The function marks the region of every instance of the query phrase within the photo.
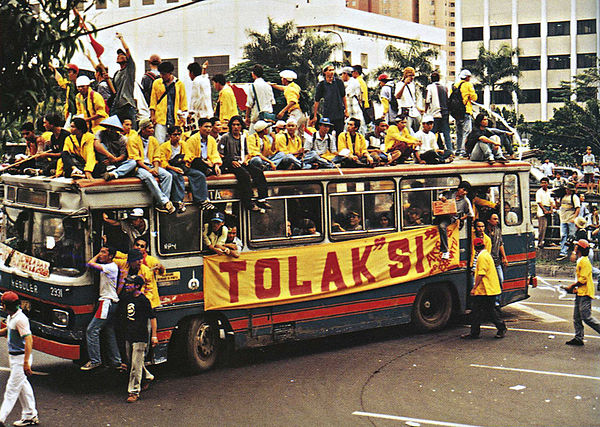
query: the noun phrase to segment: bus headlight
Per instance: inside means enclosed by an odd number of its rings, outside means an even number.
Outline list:
[[[52,324],[55,326],[63,328],[67,327],[69,323],[69,313],[65,311],[56,309],[52,309]]]

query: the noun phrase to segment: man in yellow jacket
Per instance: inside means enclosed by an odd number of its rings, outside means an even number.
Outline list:
[[[584,239],[580,239],[576,244],[571,258],[577,258],[576,271],[576,282],[565,288],[569,292],[576,294],[573,317],[573,321],[575,332],[575,337],[566,343],[567,345],[578,346],[583,346],[584,330],[583,322],[600,334],[600,321],[593,317],[591,313],[591,305],[595,295],[594,283],[592,276],[592,266],[588,256],[590,248],[588,241]]]
[[[216,74],[212,79],[215,88],[219,93],[217,104],[218,117],[224,127],[227,125],[231,117],[238,115],[238,111],[237,102],[232,88],[227,83],[224,74]]]
[[[389,127],[384,140],[385,152],[390,159],[389,163],[403,163],[414,155],[416,147],[419,142],[419,140],[410,134],[410,132],[407,126],[407,119],[403,116],[398,116],[397,122]]]
[[[333,161],[337,163],[336,159],[340,159],[343,167],[356,167],[373,166],[373,159],[367,149],[366,141],[364,136],[358,132],[361,124],[360,120],[356,118],[350,118],[347,122],[347,131],[340,134],[337,141],[338,155]]]
[[[90,87],[91,80],[86,76],[79,76],[76,81],[77,92],[79,92],[76,96],[76,102],[77,114],[83,116],[92,132],[95,134],[102,129],[100,122],[108,117],[106,106],[104,99],[98,92],[93,91]]]
[[[473,288],[470,293],[472,297],[472,308],[471,333],[460,336],[463,339],[476,339],[480,338],[480,327],[482,320],[488,317],[497,328],[497,332],[495,338],[504,338],[507,328],[504,322],[498,318],[495,308],[495,297],[501,293],[500,285],[495,265],[490,253],[485,248],[484,240],[480,238],[475,238],[473,244],[476,252],[475,281]]]
[[[281,169],[302,169],[303,143],[298,133],[298,128],[297,123],[294,118],[289,118],[286,123],[286,130],[275,135],[275,145],[276,151],[284,153],[285,157],[278,166]]]
[[[474,89],[473,85],[470,81],[472,73],[467,69],[463,69],[458,77],[462,80],[453,86],[453,90],[460,90],[465,108],[465,114],[464,119],[456,121],[457,134],[456,145],[456,156],[463,156],[466,154],[465,149],[465,144],[467,136],[471,132],[473,120],[472,115],[473,111],[472,102],[477,101],[477,95]]]
[[[161,77],[153,82],[149,107],[152,121],[155,128],[155,136],[159,143],[165,142],[167,138],[167,128],[175,125],[183,127],[185,123],[184,115],[187,110],[187,101],[185,88],[184,84],[173,75],[174,67],[172,63],[166,61],[157,66]]]
[[[77,178],[88,178],[86,179],[99,178],[102,174],[103,168],[101,168],[97,162],[94,149],[94,135],[88,131],[88,126],[86,122],[83,118],[76,117],[71,122],[71,135],[65,139],[60,159],[57,164],[56,176],[61,176]]]

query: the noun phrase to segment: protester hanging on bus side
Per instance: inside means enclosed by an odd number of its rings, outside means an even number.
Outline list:
[[[467,196],[467,194],[471,187],[469,183],[465,181],[461,181],[456,191],[451,194],[448,191],[440,196],[440,201],[445,202],[448,200],[454,200],[456,207],[456,214],[438,215],[435,217],[434,222],[438,227],[440,238],[440,251],[442,254],[442,259],[449,259],[450,257],[448,242],[447,229],[449,225],[459,220],[461,229],[468,217],[473,217],[474,215],[471,203]]]

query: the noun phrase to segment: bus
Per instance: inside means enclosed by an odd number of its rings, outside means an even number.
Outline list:
[[[207,253],[202,234],[214,214],[188,202],[186,212],[169,215],[154,211],[151,197],[137,178],[123,178],[112,181],[2,175],[2,239],[0,245],[0,292],[11,290],[20,295],[22,307],[30,318],[35,350],[80,362],[87,360],[85,330],[94,312],[98,296],[98,277],[84,266],[107,240],[126,250],[122,231],[113,223],[132,221],[132,209],[144,210],[140,230],[148,236],[150,251],[165,266],[165,273],[157,277],[161,305],[156,308],[159,344],[152,353],[152,363],[161,363],[172,357],[183,357],[192,373],[210,369],[227,351],[345,333],[372,328],[412,323],[420,332],[443,329],[453,315],[465,314],[472,277],[469,266],[471,255],[471,220],[451,230],[451,259],[441,260],[433,211],[441,193],[456,189],[461,180],[471,183],[470,197],[477,215],[484,218],[494,207],[500,216],[505,248],[509,263],[505,269],[501,306],[528,298],[528,286],[535,286],[535,248],[529,200],[529,163],[517,161],[497,166],[463,160],[443,165],[409,164],[369,169],[266,171],[271,209],[261,212],[244,210],[236,193],[236,178],[230,174],[207,178],[211,201],[225,216],[228,229],[236,227],[243,249],[239,258]]]

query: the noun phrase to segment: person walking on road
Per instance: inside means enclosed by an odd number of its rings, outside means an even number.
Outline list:
[[[575,337],[565,343],[568,345],[577,346],[584,346],[584,330],[583,321],[600,335],[600,321],[593,317],[591,313],[591,308],[595,293],[594,284],[592,276],[592,266],[588,256],[590,248],[588,241],[584,239],[579,239],[572,254],[572,259],[576,257],[576,282],[564,288],[567,292],[576,294],[573,315],[573,321],[575,332]]]
[[[472,297],[472,309],[471,330],[469,334],[460,335],[462,339],[476,339],[480,338],[480,325],[487,315],[498,330],[494,338],[504,338],[507,328],[504,322],[500,320],[494,307],[496,296],[500,294],[501,290],[495,265],[491,255],[485,248],[484,240],[480,238],[474,238],[474,248],[476,252],[475,279],[474,286],[470,293]]]
[[[33,339],[28,318],[19,307],[19,298],[16,293],[9,291],[2,294],[0,301],[2,310],[9,314],[6,320],[6,327],[0,329],[0,336],[7,336],[8,344],[10,373],[7,383],[3,401],[0,410],[0,426],[3,426],[18,399],[22,408],[21,419],[13,423],[14,426],[26,426],[39,424],[38,414],[35,405],[35,399],[32,388],[26,376],[32,375],[31,365],[32,357]]]

